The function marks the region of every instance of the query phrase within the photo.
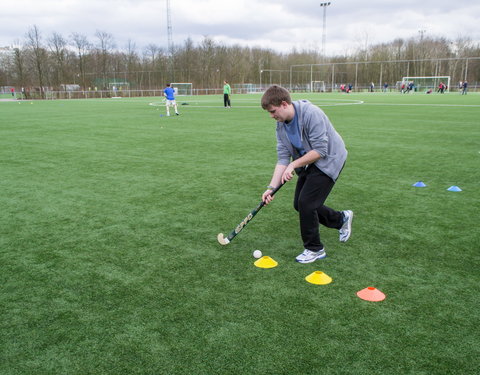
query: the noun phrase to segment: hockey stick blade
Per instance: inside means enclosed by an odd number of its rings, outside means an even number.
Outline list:
[[[226,245],[230,242],[227,237],[226,239],[223,234],[224,233],[219,233],[217,237],[218,242],[222,245]]]

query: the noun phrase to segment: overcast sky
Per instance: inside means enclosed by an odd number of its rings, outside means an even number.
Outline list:
[[[323,10],[320,6],[321,1],[299,0],[171,0],[171,17],[174,44],[181,44],[189,37],[195,42],[199,42],[206,36],[228,45],[238,44],[244,46],[270,48],[280,52],[290,52],[294,46],[299,50],[322,49]],[[28,28],[37,25],[45,42],[55,31],[67,37],[73,32],[86,35],[92,44],[98,42],[94,36],[97,30],[112,34],[119,49],[125,49],[128,40],[134,42],[139,53],[150,43],[166,48],[168,39],[167,32],[166,0],[0,0],[2,5],[0,9],[0,46],[10,46],[18,41],[23,42]],[[327,7],[326,28],[326,55],[349,53],[362,46],[391,41],[398,38],[420,37],[420,31],[424,31],[425,36],[445,37],[453,41],[460,37],[468,37],[480,43],[480,0],[458,0],[454,1],[438,0],[331,0],[331,5]]]

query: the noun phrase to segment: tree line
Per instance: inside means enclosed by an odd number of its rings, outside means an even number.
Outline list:
[[[207,35],[201,42],[195,43],[189,38],[170,51],[156,44],[149,44],[141,52],[132,39],[122,48],[118,48],[114,35],[98,29],[92,37],[76,32],[66,36],[54,32],[45,38],[35,24],[28,29],[23,39],[15,42],[13,48],[0,56],[0,86],[49,88],[53,90],[64,90],[66,84],[77,86],[83,90],[104,89],[111,83],[128,84],[130,89],[160,89],[168,82],[191,82],[195,88],[219,88],[224,79],[236,84],[262,82],[262,72],[268,72],[270,76],[264,75],[264,83],[281,83],[294,65],[333,63],[338,64],[351,62],[351,66],[347,64],[342,76],[334,77],[335,82],[352,78],[352,69],[359,69],[352,62],[397,61],[386,69],[378,63],[362,66],[361,83],[377,80],[379,76],[387,82],[397,82],[405,71],[404,61],[416,61],[407,67],[411,76],[430,75],[439,71],[438,62],[442,59],[452,59],[443,61],[440,74],[452,73],[462,80],[477,81],[480,74],[480,62],[474,59],[466,67],[460,58],[480,56],[480,46],[464,36],[453,41],[442,37],[427,36],[405,39],[399,38],[391,42],[372,45],[366,43],[352,52],[334,56],[321,56],[320,51],[296,49],[283,53],[260,47],[246,47],[219,43]],[[322,70],[315,70],[316,80],[329,80],[330,71],[326,64]],[[299,75],[308,80],[308,69]]]

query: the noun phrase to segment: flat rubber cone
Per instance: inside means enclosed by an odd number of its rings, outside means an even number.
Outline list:
[[[463,190],[461,189],[457,186],[454,185],[447,189],[448,191],[459,192]]]
[[[421,181],[419,181],[414,184],[411,186],[418,187],[426,187],[427,185]]]
[[[385,294],[381,292],[381,291],[373,287],[367,287],[367,288],[360,290],[362,291],[357,292],[357,296],[362,299],[368,301],[376,302],[384,300],[386,298]]]
[[[268,256],[264,256],[255,261],[254,264],[255,266],[261,268],[273,268],[277,266],[278,264],[277,262],[270,257]]]
[[[334,280],[329,276],[321,271],[315,271],[306,277],[305,280],[310,283],[318,285],[323,285],[331,283]]]

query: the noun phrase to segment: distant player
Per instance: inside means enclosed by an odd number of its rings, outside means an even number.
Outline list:
[[[224,106],[226,108],[231,108],[230,96],[231,94],[231,88],[227,81],[225,79],[224,84]]]
[[[176,102],[175,97],[174,89],[172,88],[170,83],[169,82],[164,90],[164,95],[166,98],[166,108],[167,116],[170,116],[170,106],[174,106],[175,114],[179,115]]]
[[[442,82],[440,82],[437,92],[439,92],[443,94],[446,88],[446,85]]]

